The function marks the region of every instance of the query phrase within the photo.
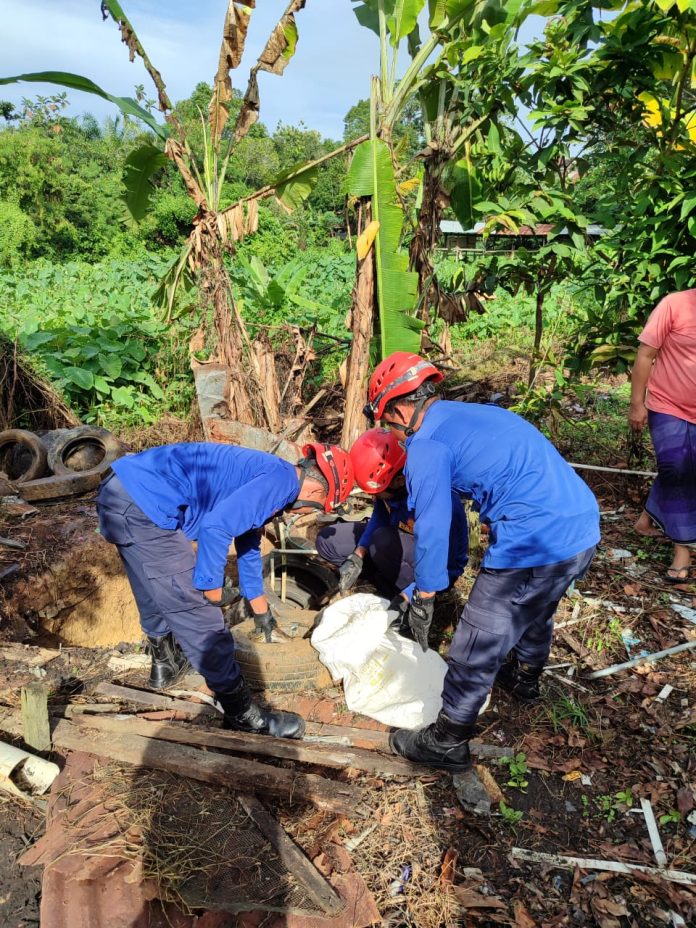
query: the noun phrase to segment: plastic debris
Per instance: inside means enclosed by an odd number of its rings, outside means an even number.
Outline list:
[[[695,624],[696,624],[696,609],[682,605],[684,604],[673,603],[671,606],[672,610],[678,614],[682,618]]]
[[[390,897],[394,897],[404,892],[404,888],[411,875],[412,869],[410,865],[406,865],[401,868],[400,877],[392,881],[389,886],[388,891]]]

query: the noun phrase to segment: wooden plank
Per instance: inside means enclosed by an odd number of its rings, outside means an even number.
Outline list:
[[[26,744],[39,752],[46,752],[51,750],[51,737],[48,713],[48,688],[40,683],[33,683],[21,688],[21,708],[23,731],[23,737]]]
[[[81,727],[120,734],[133,734],[165,741],[284,759],[341,769],[349,767],[375,774],[391,776],[416,776],[424,770],[393,754],[386,756],[373,750],[362,750],[358,748],[343,748],[325,744],[317,744],[250,733],[219,729],[209,729],[184,723],[169,723],[132,718],[122,719],[91,715],[81,715],[73,720]]]
[[[0,660],[19,662],[31,667],[38,666],[43,666],[62,654],[60,650],[47,649],[28,645],[14,644],[8,644],[0,647]]]
[[[365,814],[362,791],[357,787],[323,778],[319,776],[271,766],[247,759],[207,752],[187,745],[173,744],[152,738],[101,731],[88,732],[84,726],[60,719],[53,731],[53,745],[69,750],[82,751],[134,765],[167,771],[198,780],[249,793],[259,791],[266,795],[281,797],[292,802],[308,802],[322,809],[344,815]]]
[[[95,689],[96,693],[107,697],[120,699],[125,702],[157,708],[175,710],[193,717],[203,716],[216,717],[221,715],[209,704],[199,704],[145,690],[105,683],[101,683]],[[326,744],[332,743],[347,747],[357,747],[363,749],[380,751],[390,754],[389,732],[342,726],[326,723],[308,722],[306,723],[305,744],[308,738],[325,740]],[[511,755],[514,750],[473,740],[469,743],[471,752],[475,756],[487,758],[498,758]]]
[[[279,853],[283,864],[299,882],[313,902],[329,915],[336,915],[345,908],[345,903],[328,882],[287,834],[278,821],[271,816],[256,797],[248,795],[240,795],[239,799],[240,803],[257,827]]]

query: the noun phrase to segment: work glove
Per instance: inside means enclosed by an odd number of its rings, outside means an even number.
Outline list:
[[[253,614],[255,629],[249,636],[252,640],[259,641],[264,640],[268,643],[276,643],[290,640],[289,636],[287,635],[278,627],[277,622],[269,607],[264,613],[258,614]]]
[[[215,603],[213,600],[207,600],[213,605],[221,607],[225,607],[230,605],[239,599],[240,595],[239,589],[231,584],[229,578],[226,578],[221,593],[221,599]]]
[[[419,591],[415,589],[408,609],[407,618],[408,624],[415,640],[421,647],[424,653],[428,651],[428,632],[433,620],[435,597],[422,598]]]
[[[339,592],[344,593],[351,589],[355,584],[361,575],[363,567],[363,558],[354,551],[343,563],[340,567],[339,572]]]
[[[409,605],[409,601],[399,593],[389,604],[387,608],[388,626],[392,627],[396,626],[399,634],[403,634],[408,629],[407,616]],[[411,637],[410,634],[405,637]]]

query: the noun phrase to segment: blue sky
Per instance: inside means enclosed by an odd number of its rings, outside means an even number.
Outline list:
[[[306,8],[296,15],[300,37],[297,54],[281,77],[260,73],[261,119],[273,130],[279,120],[294,125],[301,121],[330,138],[342,139],[344,114],[359,99],[369,94],[369,76],[378,64],[377,38],[357,23],[349,0],[307,0]],[[132,96],[135,84],[144,83],[148,93],[152,85],[140,62],[129,63],[127,49],[121,44],[118,29],[112,21],[102,22],[98,0],[0,0],[0,21],[3,25],[0,46],[0,75],[5,76],[33,71],[62,70],[85,75],[114,95]],[[155,66],[161,71],[172,99],[186,97],[201,79],[210,82],[216,69],[221,29],[227,2],[221,0],[121,0]],[[249,66],[254,62],[271,29],[286,6],[286,0],[257,0],[242,65],[233,74],[233,84],[244,90]],[[116,112],[107,102],[84,94],[70,93],[70,115],[88,111],[100,119]],[[18,102],[24,96],[53,93],[49,85],[23,84],[0,86],[0,98]]]

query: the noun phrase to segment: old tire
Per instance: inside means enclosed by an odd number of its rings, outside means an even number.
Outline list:
[[[299,634],[290,641],[281,643],[253,642],[248,636],[255,628],[253,620],[246,620],[232,629],[236,647],[236,656],[246,681],[253,690],[282,691],[301,691],[321,689],[331,684],[331,678],[326,668],[322,665],[316,652],[307,638],[301,636],[309,630],[309,625],[298,630]],[[279,625],[285,632],[290,632],[294,623],[279,619]]]
[[[330,569],[317,560],[300,555],[288,554],[287,561],[286,603],[280,602],[280,555],[275,555],[277,579],[275,593],[270,589],[270,554],[264,558],[264,575],[265,589],[280,628],[292,637],[290,641],[281,643],[253,642],[248,635],[256,628],[252,619],[245,618],[231,629],[237,646],[237,658],[245,678],[252,689],[276,691],[302,691],[321,688],[331,685],[331,678],[307,636],[314,624],[317,609],[322,598],[335,584],[335,576]],[[243,606],[236,611],[238,618],[242,618],[245,611]]]
[[[47,472],[47,453],[39,437],[32,432],[20,429],[14,429],[0,432],[0,470],[5,472],[10,480],[17,483],[21,483],[42,477]]]
[[[56,476],[65,476],[86,472],[103,472],[115,460],[123,454],[123,449],[119,441],[108,430],[90,426],[80,426],[73,429],[68,430],[55,441],[48,454],[48,465]]]

